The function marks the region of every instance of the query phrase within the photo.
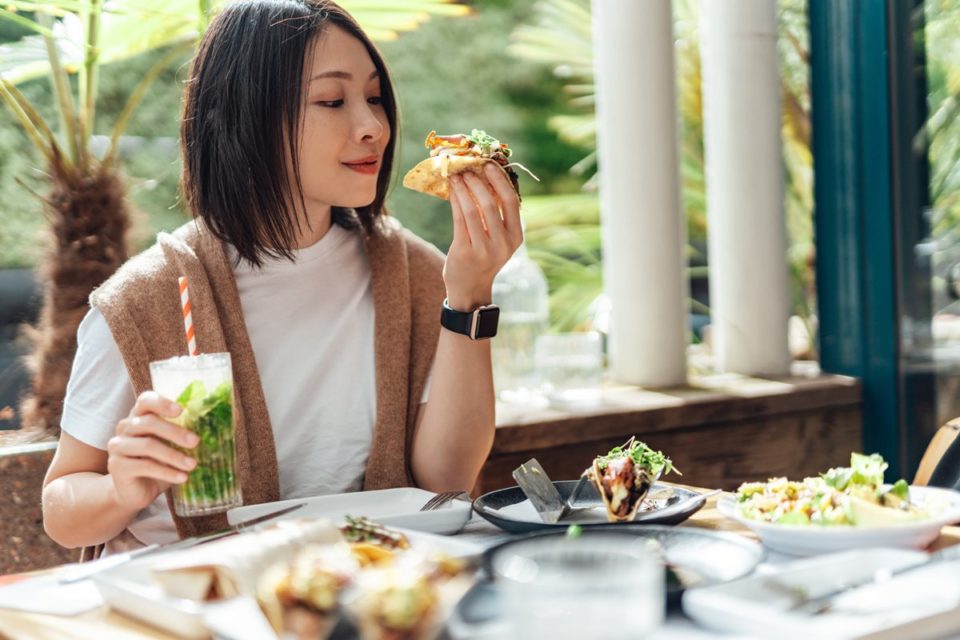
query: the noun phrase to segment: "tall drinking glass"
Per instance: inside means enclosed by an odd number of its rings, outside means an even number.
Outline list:
[[[542,377],[544,391],[551,404],[566,408],[586,408],[602,402],[603,349],[601,335],[596,332],[577,333],[551,334],[538,337],[536,341],[536,366]]]
[[[535,537],[509,545],[492,559],[492,571],[505,608],[505,616],[511,625],[511,637],[529,640],[554,640],[605,637],[623,639],[646,639],[663,623],[665,612],[665,582],[663,565],[644,539],[622,534],[603,534],[591,532],[576,538],[557,536]]]
[[[194,356],[180,356],[150,363],[153,389],[162,396],[177,402],[184,409],[174,422],[196,433],[201,440],[193,450],[183,450],[198,462],[185,483],[173,487],[174,509],[178,516],[196,516],[217,513],[242,504],[242,494],[236,474],[236,458],[234,425],[232,368],[229,353],[213,353]]]

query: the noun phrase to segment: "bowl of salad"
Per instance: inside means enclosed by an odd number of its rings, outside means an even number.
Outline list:
[[[888,465],[879,454],[852,453],[850,466],[833,468],[817,476],[794,481],[781,477],[762,482],[743,483],[734,495],[726,495],[718,501],[718,509],[726,516],[743,524],[755,532],[769,549],[787,554],[806,556],[865,547],[924,548],[938,537],[943,526],[960,522],[960,492],[932,487],[909,486],[903,478],[892,484],[884,484],[884,472]]]

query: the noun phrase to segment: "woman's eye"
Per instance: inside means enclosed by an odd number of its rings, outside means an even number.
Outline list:
[[[344,100],[340,99],[341,100],[322,101],[318,101],[314,104],[324,107],[333,108],[337,108],[343,105]]]
[[[382,97],[380,96],[377,96],[373,97],[367,99],[368,103],[372,105],[381,105],[382,103]]]

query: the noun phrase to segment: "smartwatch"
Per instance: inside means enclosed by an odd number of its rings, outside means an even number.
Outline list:
[[[474,340],[493,338],[497,332],[500,311],[498,306],[493,304],[482,306],[472,311],[460,311],[452,309],[449,305],[447,300],[444,299],[441,316],[441,326],[450,331],[464,335]]]

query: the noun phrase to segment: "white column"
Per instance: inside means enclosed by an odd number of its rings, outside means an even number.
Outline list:
[[[787,336],[789,305],[781,134],[781,89],[778,70],[776,0],[700,0],[701,49],[704,115],[704,136],[708,214],[708,238],[713,352],[719,369],[751,375],[782,375],[788,373],[790,361]]]
[[[686,383],[689,289],[686,273],[685,232],[680,197],[676,92],[671,4],[670,0],[592,0],[593,17],[604,285],[612,303],[609,349],[612,374],[620,382],[648,386],[668,386]]]

